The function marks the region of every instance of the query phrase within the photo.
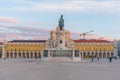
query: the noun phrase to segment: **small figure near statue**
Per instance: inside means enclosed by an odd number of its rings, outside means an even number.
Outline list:
[[[59,21],[59,26],[61,31],[62,30],[64,26],[64,21],[63,16],[62,14]]]

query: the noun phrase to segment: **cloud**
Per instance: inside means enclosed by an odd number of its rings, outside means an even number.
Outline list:
[[[1,37],[0,35],[1,40],[4,40],[5,37],[7,40],[7,41],[17,39],[45,39],[45,41],[48,37],[49,39],[49,36],[50,30],[42,28],[38,28],[27,26],[22,27],[24,26],[14,26],[0,25],[1,29],[0,28],[0,33]]]
[[[50,36],[50,31],[52,30],[44,28],[40,28],[33,26],[35,27],[29,26],[18,26],[20,25],[16,26],[2,25],[0,25],[1,29],[0,27],[0,36],[1,34],[0,39],[1,40],[3,41],[5,37],[7,40],[8,41],[18,39],[18,40],[22,39],[25,40],[23,39],[28,39],[37,40],[35,39],[39,40],[39,39],[43,40],[47,40]],[[71,38],[74,39],[81,39],[80,34],[82,33],[76,32],[71,32]],[[89,34],[85,37],[88,39],[99,39],[102,37],[95,34]],[[113,41],[114,39],[109,37],[105,37],[102,39],[107,40]]]
[[[4,10],[19,11],[34,11],[38,12],[45,11],[57,11],[70,12],[74,12],[72,11],[79,12],[120,12],[120,1],[116,0],[116,1],[111,0],[109,1],[105,1],[107,0],[103,1],[91,0],[92,1],[88,0],[90,1],[86,0],[85,1],[83,0],[63,0],[60,2],[61,1],[57,2],[52,2],[48,1],[47,3],[45,2],[38,2],[32,1],[34,2],[24,0],[20,1],[24,3],[21,3],[25,5],[16,6],[8,8],[9,7],[4,7],[3,10],[6,9]]]
[[[8,28],[9,31],[11,31],[13,29],[18,31],[19,29],[19,32],[8,32],[6,31],[7,32],[3,31],[5,32],[0,32],[0,35],[3,35],[1,36],[0,37],[1,42],[2,40],[3,42],[4,38],[8,40],[7,41],[14,40],[18,39],[16,40],[27,40],[25,39],[30,40],[28,39],[37,40],[46,40],[50,38],[50,30],[46,29],[39,28],[27,27],[24,28],[19,26],[20,27],[16,26],[18,27],[14,26],[11,26],[13,27],[5,27]],[[71,38],[74,39],[80,39],[82,38],[78,35],[81,33],[75,32],[71,32]],[[85,37],[88,39],[99,39],[102,37],[95,34],[91,34]],[[112,41],[115,39],[108,37],[104,37],[103,40],[107,40]]]
[[[0,16],[0,22],[5,23],[20,23],[21,21],[12,17],[4,17]]]
[[[85,37],[85,39],[99,39],[103,40],[114,41],[115,39],[110,37],[104,36],[100,36],[96,34],[87,34]],[[74,39],[83,39],[83,37],[80,37],[80,34],[82,33],[76,32],[71,32],[71,37]],[[117,38],[116,40],[118,40]]]
[[[31,22],[27,24],[32,25],[43,25],[52,26],[56,26],[56,24],[52,24],[43,22]]]

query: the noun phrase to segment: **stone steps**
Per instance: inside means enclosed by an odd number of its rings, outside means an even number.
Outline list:
[[[54,57],[49,61],[54,62],[70,62],[71,60],[71,58],[67,57]]]
[[[53,56],[54,57],[68,57],[72,56],[71,53],[72,55],[72,51],[70,50],[53,50],[55,51],[51,51],[51,53]]]

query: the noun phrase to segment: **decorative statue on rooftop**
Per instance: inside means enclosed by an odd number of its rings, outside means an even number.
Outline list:
[[[64,21],[63,16],[62,14],[59,21],[59,26],[61,31],[64,26]]]

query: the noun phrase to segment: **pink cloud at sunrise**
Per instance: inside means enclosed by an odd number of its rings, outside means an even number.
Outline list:
[[[20,23],[21,21],[17,19],[10,17],[4,17],[0,16],[0,22],[7,23]]]

